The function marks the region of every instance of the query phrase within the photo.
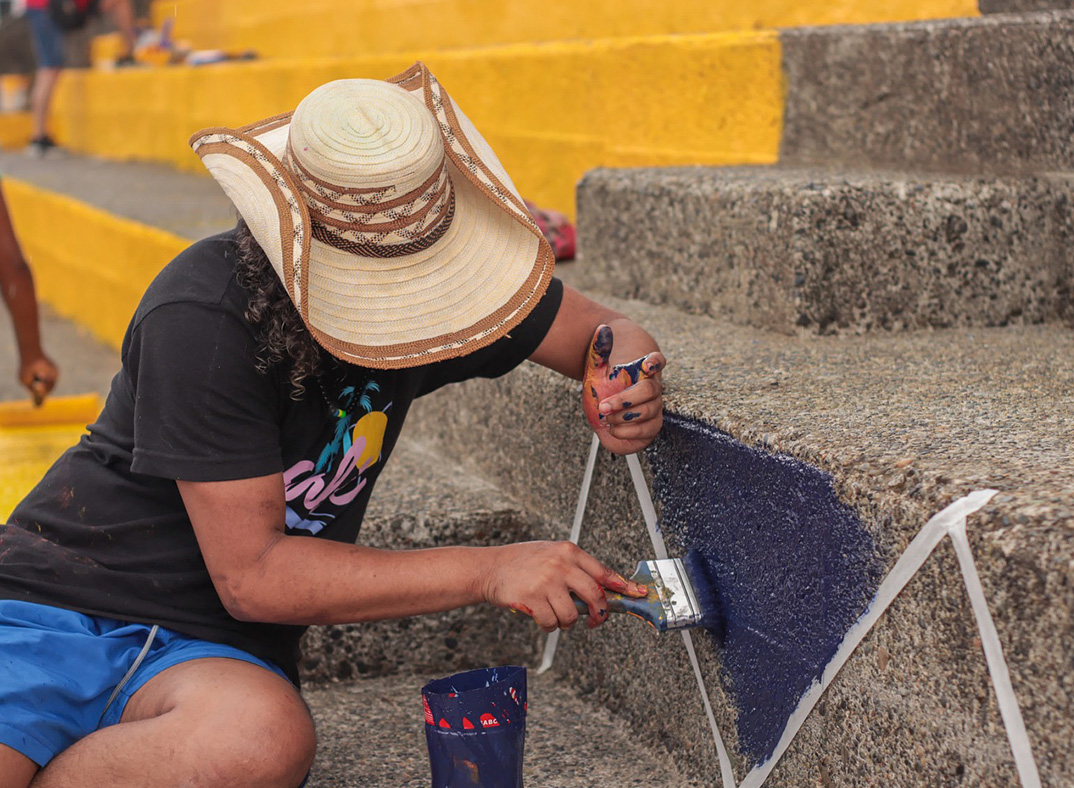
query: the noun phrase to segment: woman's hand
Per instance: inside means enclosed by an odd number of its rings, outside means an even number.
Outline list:
[[[588,421],[596,432],[603,446],[616,454],[630,454],[645,448],[656,436],[662,427],[663,411],[661,373],[666,363],[665,357],[659,351],[616,365],[613,358],[614,338],[612,326],[600,325],[594,333],[590,345],[583,382],[583,407]],[[630,356],[629,349],[620,349],[616,356]]]
[[[629,581],[571,542],[526,542],[491,548],[493,559],[483,581],[483,595],[487,602],[531,616],[545,633],[572,627],[580,617],[571,594],[586,602],[589,610],[588,627],[596,627],[607,619],[608,607],[604,592],[608,589],[632,597],[644,597],[649,591],[644,585]]]

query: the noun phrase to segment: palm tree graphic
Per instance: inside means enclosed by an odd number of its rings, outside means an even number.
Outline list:
[[[380,390],[379,384],[371,380],[364,384],[360,394],[355,386],[346,386],[341,390],[337,399],[336,422],[333,438],[323,449],[316,463],[314,473],[320,473],[325,471],[333,464],[337,457],[341,457],[351,448],[352,438],[352,430],[359,419],[366,414],[371,412],[373,407],[370,395]]]

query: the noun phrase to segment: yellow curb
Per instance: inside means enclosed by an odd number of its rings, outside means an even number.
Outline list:
[[[72,73],[60,84],[55,101],[58,138],[73,151],[112,158],[161,161],[187,171],[202,172],[201,165],[185,143],[191,133],[206,126],[238,126],[294,108],[311,89],[329,80],[350,77],[386,78],[422,58],[495,148],[524,197],[573,216],[573,186],[586,170],[599,166],[770,163],[777,161],[783,118],[784,90],[779,37],[774,31],[624,38],[598,41],[514,45],[487,49],[370,57],[240,63],[200,68],[133,69],[115,73],[95,72]]]
[[[29,112],[0,113],[0,148],[7,150],[21,150],[27,146],[32,136],[32,120]]]
[[[51,192],[10,177],[3,180],[3,189],[20,243],[32,267],[38,296],[60,314],[84,327],[99,340],[119,351],[128,324],[146,288],[161,269],[191,242],[167,232],[116,216],[66,196]]]
[[[505,2],[501,0],[353,0],[307,0],[301,3],[284,0],[156,0],[151,14],[157,26],[170,18],[176,38],[188,40],[197,48],[238,52],[253,50],[263,57],[284,58],[335,57],[476,48],[528,42],[690,34],[841,24],[858,24],[978,16],[977,0],[840,0],[814,4],[797,0],[674,0],[545,0],[541,2]]]
[[[14,508],[41,479],[58,457],[68,448],[75,444],[85,432],[84,426],[64,425],[0,429],[0,522],[6,522]]]

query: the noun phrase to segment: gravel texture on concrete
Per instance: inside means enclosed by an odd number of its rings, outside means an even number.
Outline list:
[[[872,26],[805,28],[781,31],[787,97],[780,161],[785,163],[970,172],[1011,172],[1069,170],[1074,168],[1074,149],[1069,143],[1074,121],[1074,14],[1066,10],[1043,13]]]
[[[1000,489],[1000,494],[970,521],[970,539],[1045,784],[1059,786],[1074,767],[1066,742],[1074,735],[1074,683],[1068,666],[1074,661],[1074,446],[1074,332],[1056,326],[961,329],[852,337],[787,337],[678,313],[670,309],[606,299],[651,328],[670,359],[665,379],[669,411],[699,421],[768,456],[798,460],[829,475],[835,495],[859,516],[885,566],[890,566],[929,517],[955,498],[983,486]],[[770,780],[772,785],[832,784],[915,785],[936,778],[936,784],[1011,785],[1016,778],[957,566],[947,544],[941,547],[851,659]],[[578,386],[528,366],[488,388],[469,384],[435,395],[412,413],[425,439],[484,473],[531,510],[559,520],[564,535],[581,478],[588,440],[580,415]],[[563,676],[625,715],[644,734],[656,736],[711,779],[719,769],[680,645],[654,638],[631,622],[612,622],[596,632],[572,634],[561,647]],[[614,567],[628,568],[651,552],[623,463],[605,456],[599,464],[582,543]],[[737,751],[735,689],[725,679],[720,648],[702,638],[697,646],[713,704],[731,750]],[[630,675],[660,676],[660,696]],[[523,477],[511,470],[520,461],[542,473]],[[735,768],[740,778],[751,764],[739,754]],[[781,490],[757,489],[779,506]]]
[[[778,166],[736,168],[602,169],[589,172],[579,186],[578,279],[583,286],[786,333],[849,333],[978,325],[999,326],[1074,318],[1074,218],[1070,177],[978,178],[871,172],[836,172]]]
[[[986,14],[999,13],[1020,13],[1053,10],[1074,10],[1074,0],[979,0],[979,8],[981,12]]]
[[[421,693],[424,683],[441,675],[428,674],[368,679],[307,689],[305,694],[320,732],[318,753],[309,784],[310,788],[417,788],[430,785],[430,769],[424,734]],[[575,695],[571,689],[549,675],[537,676],[530,670],[528,677],[528,706],[524,766],[524,783],[535,788],[591,788],[595,786],[622,788],[645,788],[655,783],[672,788],[703,785],[684,776],[675,758],[659,752],[631,731],[627,725]]]

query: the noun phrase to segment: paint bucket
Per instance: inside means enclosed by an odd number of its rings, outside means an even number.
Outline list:
[[[431,764],[433,788],[521,788],[527,702],[526,668],[517,666],[502,666],[472,670],[429,682],[422,690],[426,737]]]

